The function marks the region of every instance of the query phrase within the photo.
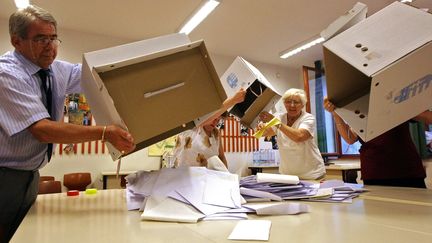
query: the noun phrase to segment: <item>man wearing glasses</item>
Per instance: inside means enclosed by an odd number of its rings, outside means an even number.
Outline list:
[[[60,122],[62,118],[65,95],[71,93],[80,93],[81,65],[55,60],[60,42],[57,35],[57,23],[53,16],[46,11],[36,6],[30,6],[12,13],[9,20],[9,31],[14,51],[8,52],[0,57],[0,112],[2,116],[0,122],[0,242],[8,242],[31,206],[35,200],[38,192],[39,169],[49,162],[52,154],[54,142],[64,144],[100,140],[108,141],[119,150],[127,153],[132,151],[135,147],[132,136],[126,131],[114,125],[104,126],[82,126]]]

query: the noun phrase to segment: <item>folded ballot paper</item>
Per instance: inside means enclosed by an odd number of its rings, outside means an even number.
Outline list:
[[[310,212],[310,208],[309,205],[299,203],[295,202],[277,202],[263,203],[261,202],[255,203],[251,202],[253,203],[248,203],[244,205],[244,207],[249,208],[250,208],[256,211],[257,215],[290,215]]]
[[[245,220],[243,221],[239,221],[231,233],[228,237],[229,240],[241,240],[268,241],[270,236],[271,220]]]
[[[210,58],[203,40],[191,42],[185,34],[171,34],[96,51],[85,53],[83,59],[82,87],[90,105],[94,116],[99,125],[116,124],[128,130],[134,137],[137,151],[200,124],[204,117],[218,109],[226,98],[226,94]],[[113,161],[123,155],[110,144],[106,143]]]
[[[204,167],[181,167],[179,168],[165,168],[158,171],[148,172],[137,172],[126,177],[127,185],[127,202],[129,210],[137,210],[141,208],[143,212],[141,216],[141,220],[150,220],[180,222],[196,222],[199,220],[204,220],[208,216],[213,220],[219,218],[243,219],[248,217],[241,211],[231,211],[242,208],[242,199],[240,193],[238,175],[229,173],[211,170]]]
[[[219,156],[215,155],[216,156],[213,156],[208,159],[207,160],[207,168],[213,170],[220,171],[229,172],[224,163],[220,160]]]
[[[300,181],[298,176],[292,175],[277,174],[265,173],[257,173],[256,177],[257,183],[264,182],[278,183],[289,184],[298,184]]]

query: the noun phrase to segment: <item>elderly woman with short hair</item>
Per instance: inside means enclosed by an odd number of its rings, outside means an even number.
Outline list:
[[[282,98],[287,113],[273,115],[267,112],[261,112],[260,119],[264,122],[268,122],[276,116],[281,122],[281,123],[273,127],[267,128],[264,133],[265,136],[272,136],[277,135],[277,140],[281,161],[278,171],[282,174],[297,175],[301,179],[319,179],[325,177],[325,169],[323,160],[314,138],[315,130],[315,117],[311,114],[304,111],[303,108],[307,101],[306,93],[300,89],[291,88],[285,92]],[[265,125],[260,123],[257,128],[261,128]]]

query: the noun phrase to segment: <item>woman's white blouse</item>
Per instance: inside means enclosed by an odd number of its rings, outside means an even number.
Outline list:
[[[303,111],[301,115],[294,123],[291,127],[297,129],[305,129],[312,135],[308,140],[301,142],[295,142],[278,129],[277,132],[277,140],[281,161],[279,168],[279,172],[282,174],[297,175],[301,179],[317,179],[323,177],[325,174],[325,166],[319,150],[314,136],[315,134],[315,119],[313,115]],[[287,112],[278,116],[283,124],[287,124]]]

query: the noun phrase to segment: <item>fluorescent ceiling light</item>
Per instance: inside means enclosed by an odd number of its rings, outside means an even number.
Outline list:
[[[302,51],[322,42],[329,39],[345,30],[366,18],[367,7],[364,3],[357,2],[352,9],[334,21],[325,29],[321,33],[286,50],[280,53],[280,58],[285,59]]]
[[[22,9],[25,8],[30,5],[29,0],[14,0],[15,4],[18,9]]]
[[[401,3],[409,3],[413,2],[413,0],[400,0]]]
[[[213,0],[205,0],[195,12],[181,28],[179,32],[180,33],[184,33],[187,35],[191,32],[192,32],[194,28],[204,20],[220,3],[219,1]]]
[[[301,43],[306,43],[304,44],[299,44],[294,47],[284,51],[280,53],[280,58],[281,58],[285,59],[298,53],[313,46],[322,42],[325,40],[324,38],[319,36],[316,36],[307,41]]]

